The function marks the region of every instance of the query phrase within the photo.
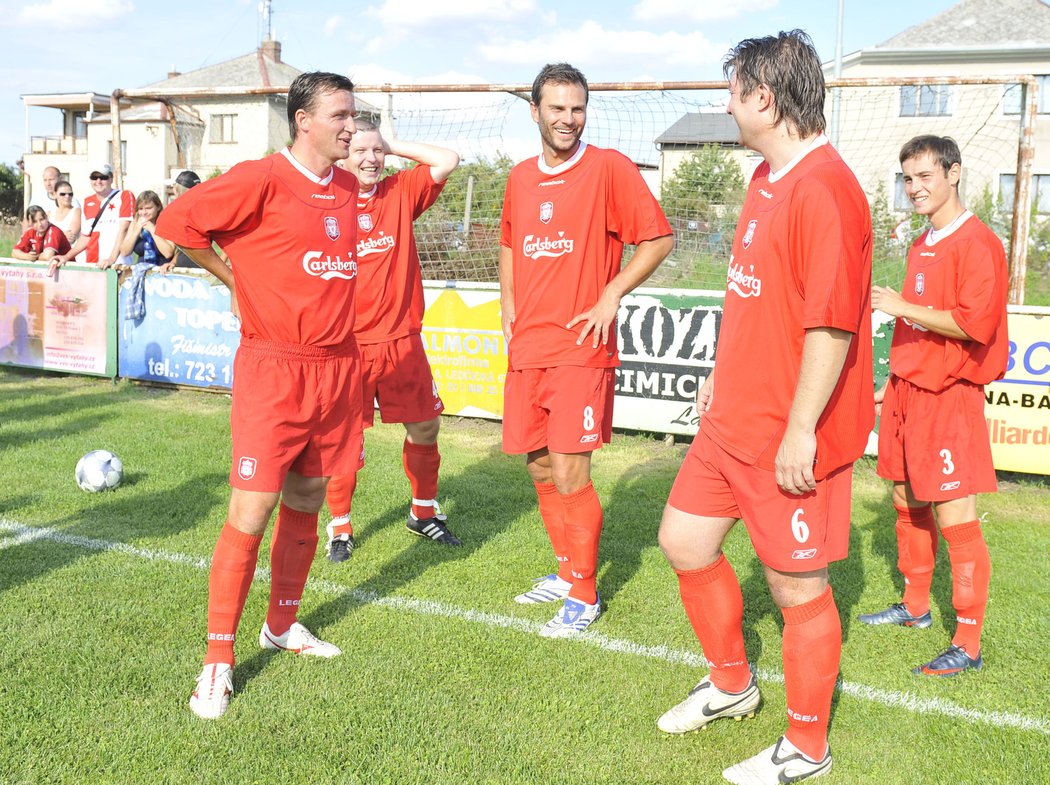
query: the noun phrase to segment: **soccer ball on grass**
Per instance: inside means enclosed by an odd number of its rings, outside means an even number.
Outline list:
[[[80,488],[89,492],[98,492],[116,488],[120,485],[123,478],[123,468],[121,460],[114,454],[106,450],[94,450],[83,456],[78,462],[75,469],[75,479]]]

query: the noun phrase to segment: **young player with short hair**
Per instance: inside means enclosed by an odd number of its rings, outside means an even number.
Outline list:
[[[234,640],[256,565],[260,542],[274,508],[280,503],[270,550],[271,583],[269,608],[259,638],[261,648],[324,657],[340,655],[339,647],[320,640],[295,619],[318,541],[317,522],[329,476],[350,472],[361,445],[360,358],[352,332],[356,281],[356,179],[333,164],[349,155],[355,112],[352,81],[335,73],[313,72],[299,75],[289,88],[287,109],[292,145],[261,160],[245,162],[178,197],[158,218],[157,231],[230,288],[241,316],[241,343],[236,355],[231,420],[233,459],[229,512],[213,555],[209,579],[208,648],[189,706],[200,718],[216,719],[226,711],[233,688]],[[230,267],[215,254],[212,241],[229,253]]]
[[[385,138],[374,124],[358,119],[348,158],[342,165],[358,179],[358,287],[369,296],[359,300],[354,331],[362,356],[362,410],[365,429],[374,423],[374,401],[378,402],[383,421],[403,423],[407,432],[403,448],[403,467],[411,485],[412,503],[406,526],[413,533],[446,545],[459,546],[462,542],[451,532],[436,500],[440,459],[437,440],[443,406],[431,371],[421,336],[424,302],[421,269],[412,224],[438,199],[448,177],[460,162],[458,153],[432,145]],[[328,557],[332,562],[344,562],[353,553],[354,543],[350,514],[357,472],[331,478],[326,496],[333,519],[328,525]],[[387,154],[417,162],[418,166],[383,177]]]
[[[540,633],[548,637],[569,637],[585,630],[602,612],[595,579],[603,510],[590,478],[591,453],[610,440],[617,351],[616,317],[620,299],[647,279],[674,246],[670,226],[634,163],[616,151],[594,147],[582,141],[588,106],[588,84],[580,70],[563,63],[544,66],[532,85],[531,115],[541,134],[542,154],[514,166],[508,179],[502,216],[500,263],[502,323],[509,354],[503,426],[503,448],[508,453],[524,455],[538,495],[540,512],[559,565],[559,572],[536,580],[534,587],[515,598],[522,603],[564,601],[562,608]],[[621,268],[624,243],[637,246],[632,258]]]
[[[824,135],[824,79],[820,58],[803,30],[739,42],[723,65],[730,87],[729,111],[739,128],[741,143],[764,156],[749,185],[733,244],[715,366],[696,396],[700,426],[672,489],[659,531],[660,546],[677,574],[683,606],[712,668],[685,700],[658,718],[660,730],[684,734],[720,717],[752,716],[761,701],[756,679],[749,667],[742,630],[743,598],[735,572],[722,552],[723,542],[737,520],[743,519],[784,622],[783,655],[789,729],[773,746],[723,771],[726,780],[743,785],[775,785],[825,774],[833,765],[826,732],[843,642],[839,618],[828,577],[828,563],[845,558],[849,539],[852,464],[863,452],[874,419],[870,303],[872,228],[867,199],[857,180]]]
[[[900,151],[905,188],[916,212],[929,218],[930,226],[910,247],[901,293],[880,285],[872,288],[872,307],[896,318],[890,353],[890,379],[875,397],[881,408],[878,475],[893,481],[893,503],[897,512],[898,566],[905,579],[903,600],[880,612],[858,616],[863,623],[923,628],[932,625],[929,596],[940,531],[948,545],[957,627],[950,647],[934,659],[913,669],[916,674],[946,677],[982,667],[981,636],[992,564],[976,512],[976,494],[998,489],[984,412],[984,384],[1000,378],[1006,370],[1009,350],[1007,330],[1007,266],[1002,241],[961,203],[958,189],[961,176],[961,152],[951,138],[926,135],[913,138]]]

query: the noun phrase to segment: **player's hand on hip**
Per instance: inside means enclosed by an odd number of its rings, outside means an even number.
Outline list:
[[[775,475],[778,486],[786,492],[795,495],[802,495],[816,489],[816,482],[813,471],[816,453],[816,433],[793,428],[789,425],[778,450],[775,462]]]
[[[876,417],[881,417],[884,398],[888,384],[875,391],[874,395],[875,413]]]
[[[597,349],[599,345],[603,345],[608,342],[611,328],[615,321],[619,305],[619,298],[613,298],[604,293],[600,299],[591,309],[577,315],[566,325],[568,329],[572,329],[577,325],[583,322],[583,327],[577,340],[577,345],[582,345],[588,334],[592,334],[592,348]]]

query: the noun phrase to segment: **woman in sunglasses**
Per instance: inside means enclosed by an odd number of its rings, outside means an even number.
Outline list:
[[[74,201],[72,185],[67,180],[61,180],[56,183],[55,188],[56,207],[49,212],[48,217],[52,224],[62,230],[71,245],[76,242],[80,234],[82,217],[81,208]]]

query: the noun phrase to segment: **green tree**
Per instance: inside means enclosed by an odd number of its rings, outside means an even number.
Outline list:
[[[23,182],[21,170],[6,164],[0,163],[0,219],[5,221],[18,220],[22,214],[23,191]]]
[[[745,188],[743,173],[726,148],[714,144],[702,146],[682,161],[661,187],[661,204],[668,217],[713,223],[720,217],[727,206],[735,208],[741,204]]]
[[[493,160],[482,159],[459,166],[450,176],[441,197],[435,207],[449,220],[461,222],[464,217],[469,180],[473,177],[473,188],[471,198],[471,222],[499,225],[506,182],[513,164],[512,159],[501,153]]]

